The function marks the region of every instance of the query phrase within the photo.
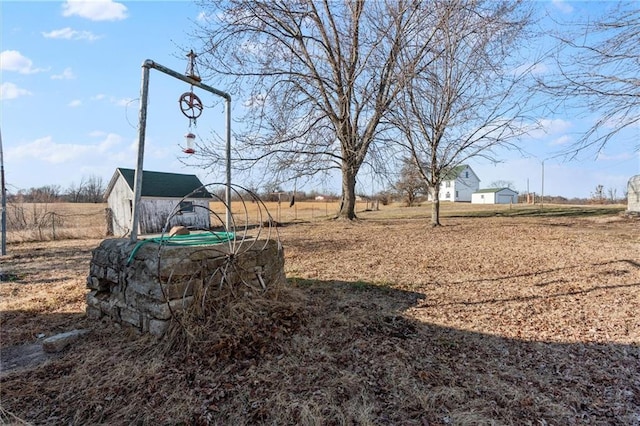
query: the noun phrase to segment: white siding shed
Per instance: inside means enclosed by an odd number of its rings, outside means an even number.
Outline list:
[[[185,226],[192,229],[209,229],[210,225],[209,203],[211,196],[200,181],[195,175],[189,175],[148,171],[143,171],[142,182],[139,227],[139,235],[162,232],[167,220],[175,211],[180,210],[170,220],[169,227],[179,225]],[[135,173],[133,169],[117,168],[106,190],[106,197],[111,219],[111,231],[114,236],[123,236],[129,233],[131,229],[134,192],[134,181]]]
[[[640,175],[635,175],[629,179],[627,187],[627,201],[628,199],[627,211],[630,213],[640,213]]]
[[[486,189],[482,189],[477,191],[472,194],[471,201],[474,204],[508,204],[512,203],[514,204],[518,202],[518,193],[515,191],[508,188],[488,188]]]

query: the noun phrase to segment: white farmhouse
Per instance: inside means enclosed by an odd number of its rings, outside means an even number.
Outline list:
[[[471,202],[474,204],[508,204],[512,203],[514,204],[518,202],[518,193],[510,188],[488,188],[479,190],[473,193]]]
[[[470,166],[466,165],[459,165],[446,172],[443,180],[440,186],[439,197],[440,201],[467,202],[471,202],[473,193],[479,189],[480,180]],[[429,195],[429,201],[433,198]]]
[[[194,229],[208,229],[210,225],[210,216],[209,203],[211,196],[196,176],[171,173],[143,171],[139,223],[139,234],[161,233],[168,218],[177,211],[170,220],[169,227],[180,225]],[[110,228],[111,233],[116,236],[123,236],[129,233],[132,221],[135,171],[131,169],[117,168],[107,187],[105,194],[111,219]]]

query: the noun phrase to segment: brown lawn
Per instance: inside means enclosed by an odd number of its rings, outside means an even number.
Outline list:
[[[277,229],[285,249],[288,288],[271,290],[259,299],[239,300],[219,309],[228,311],[217,337],[197,343],[188,350],[84,318],[85,283],[91,252],[100,240],[71,240],[9,244],[9,255],[0,258],[0,271],[14,280],[0,283],[2,370],[0,377],[0,420],[17,424],[215,424],[344,425],[551,424],[558,425],[599,424],[640,425],[640,256],[640,222],[611,210],[588,208],[511,209],[446,205],[442,228],[428,227],[428,207],[397,208],[360,212],[360,220],[352,223],[307,217]],[[91,329],[91,333],[61,354],[40,364],[24,361],[19,369],[8,366],[19,349],[36,345],[44,337],[76,328]]]

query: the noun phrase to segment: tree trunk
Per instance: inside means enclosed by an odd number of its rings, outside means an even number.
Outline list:
[[[433,227],[440,226],[439,215],[440,211],[439,190],[439,185],[430,187],[432,199],[432,205],[431,224]]]
[[[356,219],[355,209],[356,201],[355,187],[356,183],[356,174],[349,170],[343,170],[342,177],[342,200],[339,213],[338,211],[337,218],[341,218],[351,220]]]

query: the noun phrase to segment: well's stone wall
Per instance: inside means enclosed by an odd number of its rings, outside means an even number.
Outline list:
[[[174,314],[190,306],[203,287],[215,289],[221,285],[232,285],[240,291],[246,285],[256,288],[264,288],[284,283],[286,279],[284,272],[284,254],[279,242],[271,240],[265,241],[249,241],[204,246],[175,246],[152,243],[139,244],[126,239],[106,239],[93,251],[87,285],[90,290],[87,296],[87,316],[96,319],[109,319],[114,322],[137,329],[141,332],[161,336],[167,329]],[[222,284],[223,270],[226,278]]]

